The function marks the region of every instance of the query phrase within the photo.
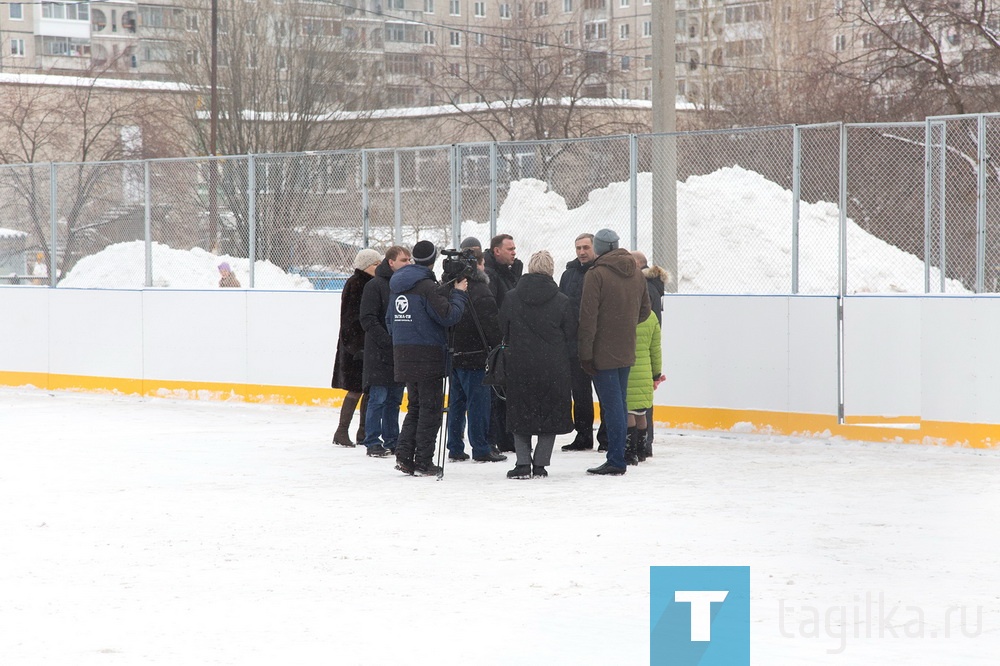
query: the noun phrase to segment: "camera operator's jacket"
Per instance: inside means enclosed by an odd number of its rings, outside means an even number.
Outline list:
[[[502,336],[499,325],[499,316],[497,303],[489,285],[490,280],[486,272],[478,271],[469,278],[467,296],[470,303],[453,332],[453,346],[454,352],[452,362],[453,368],[484,370],[488,351],[499,344]],[[484,342],[477,329],[473,314],[477,316],[481,326],[487,348],[484,350]]]
[[[396,271],[390,280],[390,295],[386,318],[386,324],[393,340],[395,380],[399,382],[413,382],[444,377],[446,365],[447,343],[447,328],[456,324],[461,318],[467,302],[466,293],[453,289],[449,296],[442,293],[431,269],[420,265],[407,265]]]

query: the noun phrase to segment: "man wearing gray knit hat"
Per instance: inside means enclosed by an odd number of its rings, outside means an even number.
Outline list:
[[[629,251],[618,247],[619,237],[612,229],[602,229],[594,235],[595,262],[584,278],[578,333],[578,352],[581,366],[592,378],[601,408],[601,419],[606,422],[608,437],[607,461],[599,467],[586,470],[591,474],[606,475],[620,475],[626,472],[625,454],[627,431],[627,410],[625,398],[630,368],[635,363],[636,341],[636,326],[650,315],[651,307],[645,279]]]

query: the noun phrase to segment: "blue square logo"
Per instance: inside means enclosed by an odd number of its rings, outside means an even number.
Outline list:
[[[750,567],[676,567],[654,566],[650,568],[650,664],[676,666],[750,666]]]

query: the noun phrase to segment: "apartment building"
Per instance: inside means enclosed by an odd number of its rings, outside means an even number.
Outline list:
[[[448,102],[475,102],[531,92],[526,79],[544,80],[538,88],[560,92],[557,76],[576,80],[575,96],[597,98],[650,99],[652,90],[652,2],[661,0],[297,0],[219,0],[220,66],[225,67],[233,58],[252,59],[259,45],[296,34],[317,37],[351,48],[356,59],[374,62],[384,90],[377,102],[386,107],[426,106]],[[901,10],[902,0],[676,0],[676,75],[678,96],[701,106],[711,107],[719,86],[742,72],[769,72],[776,78],[810,54],[822,53],[844,60],[854,59],[880,42],[878,25],[887,24],[918,42],[925,38]],[[207,70],[210,23],[209,0],[109,0],[90,2],[8,3],[0,6],[0,71],[66,74],[99,71],[104,76],[165,80],[178,77],[183,65],[200,78]],[[937,29],[950,57],[961,57],[966,47],[962,30],[941,20]],[[253,7],[265,24],[248,27],[243,19]],[[968,67],[988,68],[996,59],[980,58]],[[244,31],[245,40],[222,39],[236,30]],[[529,64],[511,82],[514,63]],[[951,8],[964,2],[941,2]]]

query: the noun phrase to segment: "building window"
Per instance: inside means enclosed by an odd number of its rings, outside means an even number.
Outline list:
[[[568,45],[572,45],[574,40],[574,31],[571,29],[565,29],[563,35],[563,44]]]
[[[652,21],[644,21],[642,25],[642,37],[647,38],[652,37]]]
[[[432,30],[424,30],[424,44],[431,45],[436,44],[436,33]]]
[[[627,88],[621,88],[620,91],[620,98],[624,100],[628,100],[629,98],[629,93]]]
[[[621,61],[621,71],[630,71],[631,67],[631,62],[629,56],[622,56]]]
[[[428,13],[433,14],[434,12],[434,0],[424,0],[424,13]]]
[[[569,13],[573,11],[573,0],[563,0],[563,12]]]
[[[486,35],[483,33],[475,33],[475,44],[478,46],[486,46]]]
[[[501,3],[499,6],[499,14],[500,18],[505,19],[511,19],[511,11],[509,3]]]
[[[607,38],[607,23],[603,21],[598,21],[585,24],[585,40],[589,41]]]
[[[24,39],[10,39],[11,51],[11,56],[16,57],[25,57],[25,43]]]
[[[482,18],[486,16],[485,6],[485,2],[480,1],[474,3],[474,15],[477,17]]]
[[[185,54],[185,59],[188,65],[196,66],[200,64],[200,52],[195,49],[188,49]]]
[[[186,12],[185,15],[185,24],[186,30],[191,31],[198,31],[199,29],[198,15],[190,12]]]
[[[22,3],[11,3],[9,6],[9,18],[12,20],[23,20],[23,7]]]
[[[449,41],[450,45],[456,47],[461,46],[461,32],[457,31],[449,31]]]
[[[630,5],[630,0],[620,0],[620,7],[624,8],[628,8]]]
[[[846,35],[838,34],[835,38],[835,51],[840,52],[846,50],[847,44],[847,39]]]
[[[537,17],[548,16],[548,1],[539,1],[535,3],[535,16]]]
[[[80,2],[82,3],[42,3],[42,16],[45,18],[90,21],[89,3]]]
[[[630,35],[630,25],[626,23],[619,26],[619,36],[620,40],[628,40]]]
[[[548,46],[549,42],[549,38],[548,33],[540,33],[535,36],[534,45],[538,48],[542,48]]]
[[[457,63],[450,63],[449,66],[449,73],[454,77],[459,77],[461,74],[461,64]]]
[[[455,16],[460,16],[460,0],[450,0],[449,5],[449,11],[450,15]]]

